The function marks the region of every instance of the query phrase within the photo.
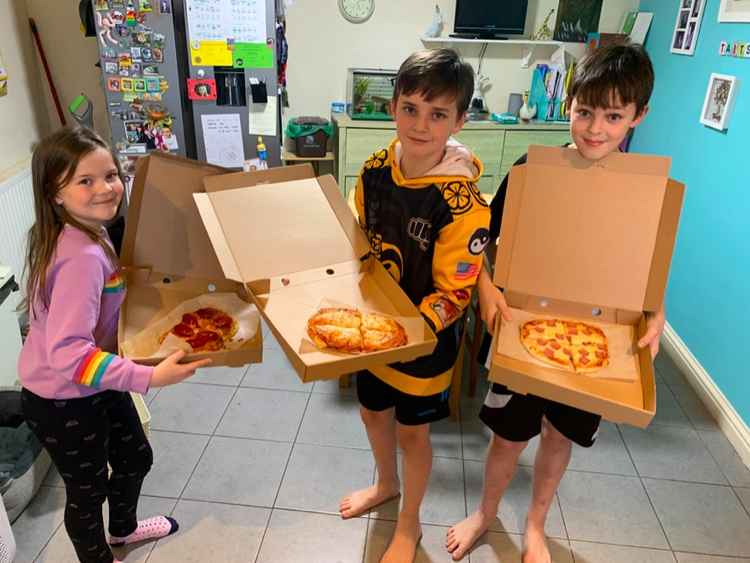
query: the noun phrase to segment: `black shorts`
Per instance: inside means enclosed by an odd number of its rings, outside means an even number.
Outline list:
[[[357,392],[359,401],[362,406],[372,411],[382,411],[395,406],[395,418],[401,425],[417,425],[434,422],[447,418],[450,414],[449,403],[449,396],[450,388],[436,395],[424,396],[409,395],[384,382],[368,371],[364,370],[357,373]]]
[[[528,441],[541,432],[542,417],[545,417],[552,426],[571,441],[583,447],[591,447],[595,441],[601,419],[601,416],[532,395],[516,394],[503,385],[493,383],[488,393],[479,416],[483,423],[500,437],[509,441],[518,442]]]

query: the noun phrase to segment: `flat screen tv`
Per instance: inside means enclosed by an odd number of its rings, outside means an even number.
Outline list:
[[[470,37],[496,39],[501,39],[508,35],[522,35],[524,31],[528,4],[528,0],[456,0],[456,10],[453,36],[460,37]]]

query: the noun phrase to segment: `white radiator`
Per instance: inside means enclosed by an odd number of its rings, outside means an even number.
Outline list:
[[[34,222],[34,214],[33,193],[30,164],[20,170],[0,183],[0,263],[9,266],[19,282],[23,272],[25,256],[27,235],[29,229]]]

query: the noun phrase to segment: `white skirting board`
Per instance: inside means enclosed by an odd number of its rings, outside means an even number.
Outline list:
[[[685,376],[688,382],[698,395],[706,407],[716,420],[720,428],[734,447],[746,466],[750,467],[750,429],[715,383],[709,374],[670,325],[667,323],[662,338],[662,345],[664,350],[672,359]]]

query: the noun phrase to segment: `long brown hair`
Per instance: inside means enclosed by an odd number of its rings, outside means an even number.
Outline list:
[[[26,296],[19,307],[36,316],[35,304],[40,302],[45,310],[49,308],[49,296],[47,290],[47,277],[48,269],[53,260],[59,236],[66,223],[77,228],[101,246],[114,267],[118,268],[118,259],[112,247],[104,235],[77,220],[55,201],[55,195],[71,181],[81,159],[98,148],[102,148],[110,152],[119,176],[123,180],[120,163],[106,143],[96,132],[84,127],[77,126],[63,128],[42,140],[35,148],[32,157],[32,177],[35,212],[35,222],[28,232],[26,264],[24,273],[26,278]]]

